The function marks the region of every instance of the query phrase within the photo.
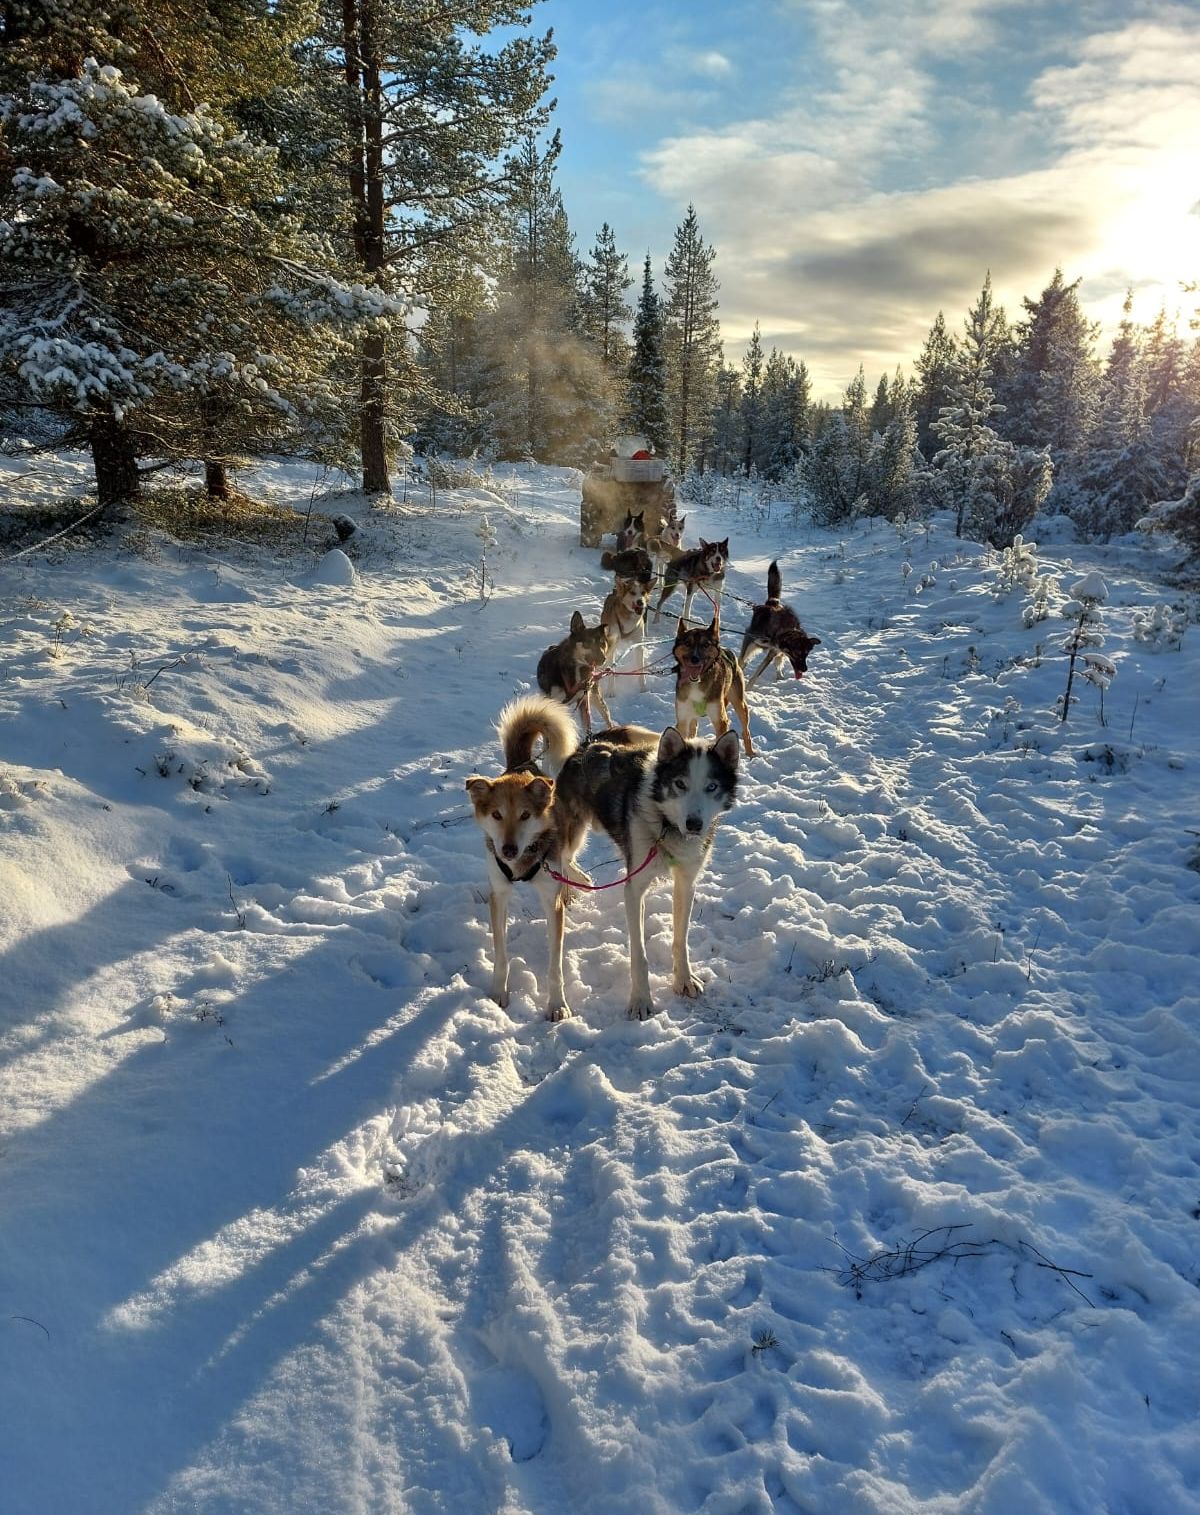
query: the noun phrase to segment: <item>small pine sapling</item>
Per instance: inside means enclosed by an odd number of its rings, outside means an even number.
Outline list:
[[[1003,550],[996,587],[997,595],[1007,594],[1018,586],[1031,587],[1037,576],[1036,542],[1026,542],[1019,533],[1014,536],[1012,545]]]
[[[1034,578],[1030,586],[1031,598],[1022,610],[1022,623],[1025,628],[1031,628],[1050,616],[1050,595],[1058,592],[1058,583],[1052,576],[1047,575]]]
[[[1102,647],[1104,640],[1100,622],[1099,607],[1107,597],[1107,586],[1099,573],[1092,571],[1068,587],[1072,598],[1063,606],[1063,614],[1075,621],[1073,629],[1062,645],[1069,658],[1066,688],[1059,701],[1060,721],[1065,722],[1069,713],[1072,689],[1078,657],[1087,650]]]
[[[1084,654],[1080,677],[1099,689],[1100,695],[1100,725],[1107,726],[1104,708],[1104,693],[1116,675],[1116,667],[1105,655],[1097,653]]]

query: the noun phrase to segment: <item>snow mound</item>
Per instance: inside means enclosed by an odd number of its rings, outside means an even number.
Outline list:
[[[313,585],[353,587],[358,581],[358,574],[353,564],[345,553],[339,548],[334,548],[327,552],[308,579],[309,583]]]

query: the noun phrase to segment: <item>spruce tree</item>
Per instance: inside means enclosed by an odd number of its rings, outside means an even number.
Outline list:
[[[676,231],[673,246],[666,263],[664,350],[672,453],[682,474],[695,460],[698,440],[704,435],[711,412],[717,369],[720,357],[720,330],[716,313],[718,282],[713,272],[714,249],[704,243],[694,206],[689,205],[687,216]]]
[[[646,253],[642,284],[634,318],[633,341],[628,373],[625,416],[629,429],[648,438],[658,454],[665,455],[668,447],[668,435],[664,347],[664,320],[661,302],[655,289],[650,254]]]
[[[920,354],[914,364],[917,376],[916,396],[914,412],[918,430],[918,444],[926,457],[931,458],[938,444],[932,428],[947,400],[947,387],[951,376],[956,349],[954,339],[947,327],[943,312],[939,311]]]
[[[197,13],[192,31],[170,31],[182,14],[129,3],[109,34],[101,10],[64,2],[5,53],[3,83],[4,150],[16,167],[0,184],[0,277],[9,295],[0,314],[0,383],[19,403],[45,406],[61,419],[68,439],[91,447],[102,505],[137,494],[140,456],[216,458],[244,447],[286,446],[337,400],[328,376],[353,325],[389,312],[382,295],[348,287],[333,276],[328,248],[291,211],[277,151],[239,129],[229,113],[203,101],[204,72],[185,73],[179,60],[193,44],[200,62],[216,59],[214,93],[229,86],[229,61],[242,59],[245,87],[262,88],[243,50],[268,36],[287,57],[275,15],[232,3],[222,13],[229,34],[224,39],[210,12]]]
[[[749,345],[742,361],[741,399],[739,415],[740,423],[740,464],[746,474],[757,468],[760,458],[762,413],[762,388],[764,369],[764,359],[759,326],[756,322]]]
[[[624,294],[632,285],[627,258],[617,250],[612,228],[605,222],[598,233],[595,244],[583,268],[580,306],[583,331],[598,348],[604,367],[611,375],[622,372],[628,367],[630,348],[624,330],[632,312]]]

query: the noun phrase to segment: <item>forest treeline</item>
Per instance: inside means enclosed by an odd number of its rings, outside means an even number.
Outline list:
[[[716,253],[690,206],[661,269],[629,258],[605,223],[582,252],[555,179],[561,143],[553,127],[553,36],[534,31],[527,7],[500,0],[131,0],[0,3],[0,427],[25,443],[90,448],[103,505],[136,495],[147,468],[179,458],[203,462],[209,493],[222,496],[238,459],[273,453],[310,457],[360,473],[367,493],[386,492],[400,450],[587,464],[621,431],[646,432],[678,472],[775,480],[805,496],[819,521],[954,508],[962,529],[1003,544],[1044,505],[1069,515],[1083,533],[1107,537],[1128,530],[1159,501],[1195,498],[1200,449],[1200,344],[1163,312],[1146,327],[1126,316],[1106,350],[1062,271],[1011,320],[993,299],[990,276],[962,321],[938,314],[908,376],[898,369],[871,389],[861,369],[836,405],[815,401],[804,361],[763,344],[757,328],[740,363],[724,359]]]

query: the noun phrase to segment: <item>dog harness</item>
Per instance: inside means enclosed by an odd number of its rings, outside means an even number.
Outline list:
[[[523,860],[532,857],[534,861],[527,871],[518,874],[505,863],[496,852],[492,838],[487,836],[487,847],[498,867],[510,883],[531,881],[545,862],[549,843],[553,838],[553,833],[548,831],[543,833],[530,844],[516,861],[519,868]]]

